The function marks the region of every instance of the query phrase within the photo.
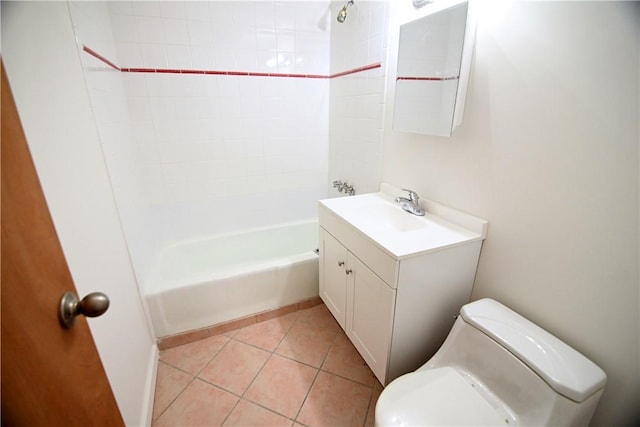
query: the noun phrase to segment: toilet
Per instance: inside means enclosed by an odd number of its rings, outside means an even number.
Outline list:
[[[482,299],[463,306],[445,342],[430,360],[415,371],[397,378],[385,387],[378,400],[375,410],[375,426],[429,426],[462,425],[513,426],[524,425],[583,426],[588,425],[603,392],[606,381],[605,372],[584,356],[554,336],[493,299]]]

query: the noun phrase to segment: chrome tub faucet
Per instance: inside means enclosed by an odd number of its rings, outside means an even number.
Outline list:
[[[337,188],[339,192],[342,192],[352,196],[356,193],[353,186],[347,182],[342,182],[342,180],[335,180],[337,181],[333,181],[333,188]]]

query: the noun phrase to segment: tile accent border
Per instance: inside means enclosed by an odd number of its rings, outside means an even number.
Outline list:
[[[312,298],[300,301],[296,303],[275,309],[262,312],[207,327],[200,329],[163,337],[157,339],[157,343],[159,350],[164,350],[218,335],[248,326],[268,320],[287,314],[313,307],[322,303],[321,297],[317,296]]]
[[[340,77],[373,69],[379,68],[382,66],[381,62],[371,64],[345,71],[328,75],[314,74],[286,73],[272,73],[239,71],[207,70],[185,69],[153,68],[135,68],[131,67],[123,68],[119,67],[105,57],[83,44],[82,50],[117,71],[129,73],[153,73],[176,74],[191,74],[214,75],[239,76],[266,77],[295,78],[328,79]]]

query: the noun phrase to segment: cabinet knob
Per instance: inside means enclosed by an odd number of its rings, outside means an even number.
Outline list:
[[[341,267],[344,265],[344,261],[338,261],[338,266]]]
[[[348,275],[352,273],[352,269],[346,269],[345,272],[346,275]]]

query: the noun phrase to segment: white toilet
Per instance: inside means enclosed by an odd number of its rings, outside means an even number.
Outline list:
[[[376,405],[375,426],[403,426],[486,425],[587,426],[601,398],[606,381],[606,374],[591,361],[546,331],[494,300],[483,299],[463,306],[451,331],[441,348],[427,363],[414,372],[399,377],[385,387]]]

